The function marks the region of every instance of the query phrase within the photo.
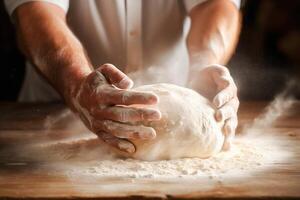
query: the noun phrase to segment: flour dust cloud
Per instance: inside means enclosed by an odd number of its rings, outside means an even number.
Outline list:
[[[83,177],[91,178],[96,177],[151,178],[201,178],[206,177],[212,179],[219,179],[236,176],[243,177],[251,176],[251,174],[267,170],[275,166],[274,163],[280,163],[292,158],[292,150],[286,147],[293,147],[293,144],[286,144],[286,141],[280,133],[274,133],[274,122],[281,116],[286,115],[296,100],[289,95],[289,87],[280,94],[266,107],[265,112],[255,119],[253,123],[245,128],[240,135],[236,137],[233,147],[230,151],[222,152],[208,159],[190,158],[172,160],[152,161],[140,161],[132,159],[125,159],[116,154],[111,150],[93,134],[88,131],[70,112],[66,110],[56,114],[54,117],[48,117],[46,123],[49,135],[56,132],[52,127],[60,121],[64,121],[64,125],[68,130],[64,136],[48,137],[41,136],[31,143],[23,143],[12,149],[12,152],[4,152],[8,159],[8,164],[14,162],[8,158],[16,157],[24,163],[29,162],[47,163],[47,167],[51,168],[54,173],[62,173],[70,178]]]

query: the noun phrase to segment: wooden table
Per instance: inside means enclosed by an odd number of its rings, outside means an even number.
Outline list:
[[[143,197],[154,198],[243,198],[251,199],[254,198],[300,198],[300,105],[298,102],[292,109],[293,113],[292,115],[280,118],[272,128],[276,132],[286,136],[287,144],[292,144],[284,147],[288,151],[293,152],[293,158],[280,163],[273,163],[274,167],[270,169],[250,175],[246,178],[233,177],[222,181],[210,180],[192,180],[188,179],[164,180],[129,178],[112,178],[98,179],[93,181],[81,179],[71,181],[66,177],[55,174],[50,171],[43,170],[43,166],[48,163],[37,163],[22,164],[23,160],[18,160],[17,152],[15,155],[7,154],[11,149],[23,143],[45,140],[52,138],[58,139],[70,135],[79,130],[73,127],[65,127],[65,121],[59,117],[65,109],[62,105],[56,104],[30,104],[0,103],[0,198],[26,198],[30,199],[37,198],[51,199],[78,198],[126,198],[139,199]],[[266,102],[243,102],[240,107],[238,133],[257,116],[262,110],[266,106]],[[51,128],[49,131],[49,122],[51,122]]]

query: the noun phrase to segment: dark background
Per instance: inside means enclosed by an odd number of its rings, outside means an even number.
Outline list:
[[[242,100],[254,100],[261,99],[265,100],[273,98],[275,94],[284,88],[288,80],[300,77],[300,0],[249,0],[244,3],[242,9],[243,21],[242,30],[239,43],[235,54],[228,65],[239,87],[239,95]],[[22,83],[25,70],[24,62],[24,58],[18,50],[15,37],[14,29],[4,8],[3,1],[0,1],[0,59],[1,63],[0,80],[0,101],[15,101]],[[295,88],[294,93],[298,92]]]

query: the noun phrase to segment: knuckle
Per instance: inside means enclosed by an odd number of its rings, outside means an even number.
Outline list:
[[[136,131],[129,129],[127,128],[129,127],[120,127],[120,129],[113,131],[112,134],[116,137],[126,139],[128,139],[136,137],[137,133],[138,134]]]
[[[229,74],[230,74],[230,72],[228,68],[224,66],[220,66],[221,68],[224,72],[224,73]]]
[[[116,122],[109,120],[102,120],[104,130],[113,134],[117,132],[125,132],[124,128],[123,130],[124,127],[120,124]]]
[[[144,120],[145,116],[145,111],[141,109],[137,109],[136,111],[138,115],[138,117],[142,120]]]
[[[228,86],[231,84],[231,81],[229,77],[227,76],[221,76],[225,84]]]
[[[115,117],[117,121],[123,122],[127,122],[131,117],[131,113],[130,109],[125,109],[121,110],[118,108],[116,108],[114,112]]]
[[[222,65],[218,64],[213,64],[215,65],[211,65],[215,67],[220,71],[225,73],[229,73],[229,72],[228,68]]]
[[[110,70],[112,66],[112,65],[108,63],[106,63],[102,65],[98,68],[100,71],[105,70],[103,71]]]
[[[230,103],[228,102],[232,99],[233,95],[230,91],[226,90],[226,92],[225,92],[223,97],[224,103]]]
[[[214,67],[212,68],[220,69],[224,68],[224,66],[219,64],[212,64],[208,67]]]
[[[125,104],[126,103],[134,98],[133,94],[135,94],[127,91],[121,91],[121,89],[118,93],[118,94],[121,98],[121,102]]]
[[[133,138],[133,136],[134,134],[130,132],[125,132],[117,131],[119,132],[115,132],[114,135],[115,137],[124,139],[128,139]]]
[[[220,82],[222,83],[223,87],[227,87],[230,86],[231,82],[229,78],[226,76],[222,75],[221,77],[220,75]]]

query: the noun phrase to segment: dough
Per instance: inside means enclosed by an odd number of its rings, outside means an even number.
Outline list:
[[[155,84],[151,85],[146,85],[136,88],[137,91],[151,91],[158,95],[159,99],[159,103],[154,106],[160,110],[162,114],[161,120],[144,123],[143,125],[153,127],[156,131],[157,137],[152,140],[133,140],[137,150],[133,156],[134,158],[144,160],[152,160],[173,159],[191,157],[207,158],[221,151],[224,140],[224,137],[221,131],[222,123],[217,123],[214,118],[214,109],[208,100],[196,92],[192,90],[174,85],[170,84]]]

